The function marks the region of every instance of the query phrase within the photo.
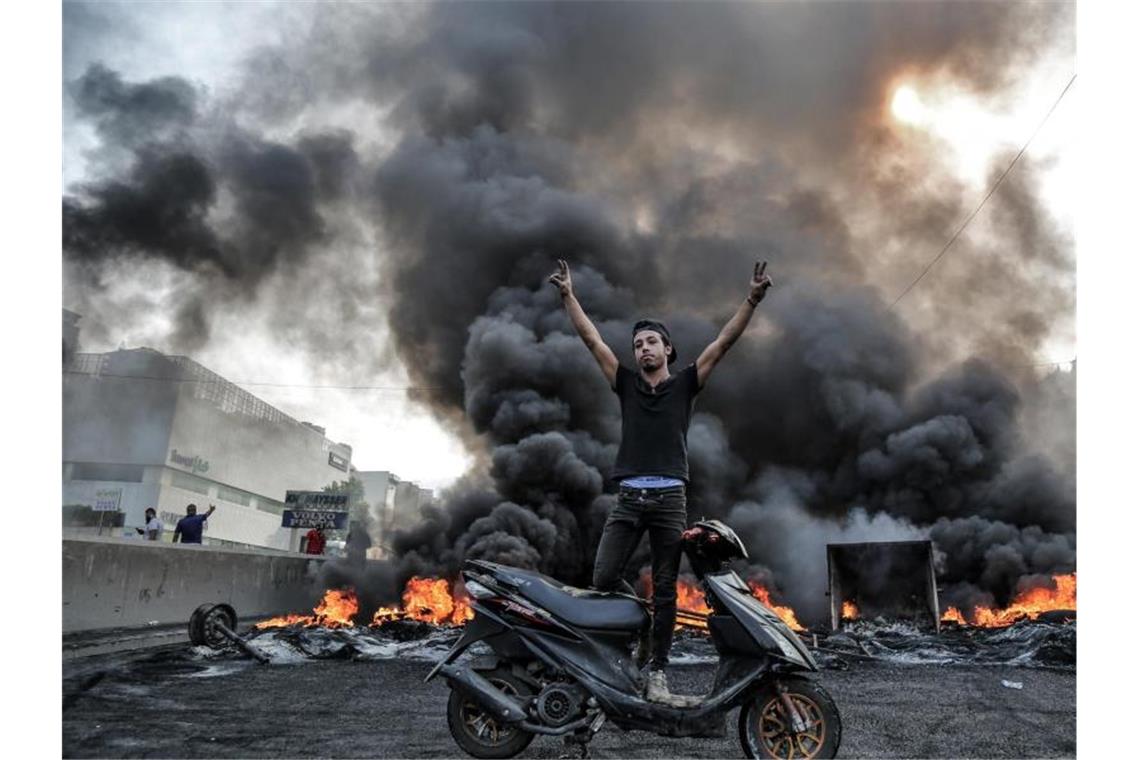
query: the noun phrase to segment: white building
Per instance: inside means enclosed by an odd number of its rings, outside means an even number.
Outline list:
[[[174,526],[193,502],[203,514],[211,503],[217,506],[204,535],[204,543],[225,543],[298,550],[300,531],[280,528],[286,490],[318,490],[335,481],[350,478],[352,447],[326,439],[322,428],[292,418],[188,358],[143,348],[99,354],[75,354],[64,367],[63,396],[63,505],[118,504],[128,528],[143,525],[145,508],[155,506],[166,528],[164,539],[170,541]]]
[[[379,521],[381,533],[381,541],[376,554],[380,555],[387,549],[392,531],[409,527],[419,521],[421,507],[434,500],[434,491],[421,487],[412,481],[404,480],[389,471],[357,471],[353,474],[362,484],[364,492],[364,499],[369,505],[371,512]]]

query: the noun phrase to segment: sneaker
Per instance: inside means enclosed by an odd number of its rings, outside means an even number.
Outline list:
[[[649,674],[646,690],[646,699],[649,701],[674,707],[689,707],[699,703],[701,698],[670,694],[665,673],[663,669],[652,669]]]

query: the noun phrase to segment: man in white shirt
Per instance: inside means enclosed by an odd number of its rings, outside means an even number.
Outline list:
[[[147,508],[145,511],[145,528],[135,528],[139,534],[143,535],[146,540],[153,541],[160,541],[164,528],[163,524],[157,517],[155,508]]]

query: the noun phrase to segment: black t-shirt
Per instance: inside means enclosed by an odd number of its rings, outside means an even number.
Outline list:
[[[612,476],[616,480],[637,476],[653,475],[678,478],[688,482],[687,437],[695,396],[700,391],[695,363],[691,364],[653,388],[636,372],[619,365],[616,376],[614,391],[619,395],[622,411],[622,437]]]

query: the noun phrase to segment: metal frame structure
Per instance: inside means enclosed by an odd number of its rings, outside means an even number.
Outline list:
[[[827,544],[828,582],[828,594],[830,602],[830,620],[833,631],[839,629],[842,621],[842,607],[845,600],[853,599],[859,592],[856,581],[844,575],[843,567],[874,560],[883,562],[893,570],[911,567],[924,575],[921,579],[909,578],[898,578],[899,584],[908,583],[917,588],[921,587],[926,597],[926,608],[931,616],[935,632],[940,632],[940,618],[938,594],[934,563],[932,542],[928,540]]]

